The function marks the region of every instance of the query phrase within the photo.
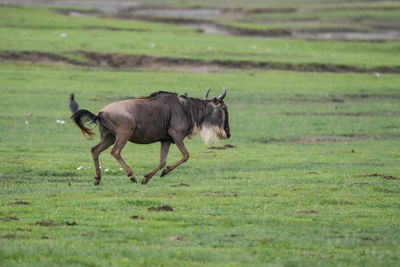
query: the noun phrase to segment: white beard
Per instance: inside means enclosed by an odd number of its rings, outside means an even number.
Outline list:
[[[210,144],[211,143],[216,143],[220,141],[220,140],[227,139],[227,136],[224,130],[224,129],[221,128],[217,126],[207,125],[202,125],[201,129],[200,127],[195,126],[192,132],[190,137],[198,133],[203,140],[206,145]]]

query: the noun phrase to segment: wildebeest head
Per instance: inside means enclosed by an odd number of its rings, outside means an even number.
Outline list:
[[[200,135],[206,143],[219,140],[227,139],[231,136],[230,133],[229,122],[228,111],[227,107],[223,101],[228,91],[224,88],[224,92],[222,95],[208,99],[209,89],[203,99],[206,104],[206,115],[200,129],[198,129]]]

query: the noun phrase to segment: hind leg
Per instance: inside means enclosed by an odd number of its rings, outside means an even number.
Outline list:
[[[115,138],[109,130],[108,130],[104,127],[100,125],[99,127],[100,131],[101,138],[99,143],[95,146],[91,148],[91,152],[93,157],[96,173],[95,182],[94,184],[96,185],[100,184],[101,178],[101,173],[99,165],[99,154],[103,151],[107,149],[109,147],[115,142]]]
[[[135,175],[134,175],[132,170],[121,157],[121,151],[128,141],[131,136],[133,131],[125,131],[117,134],[115,143],[113,148],[111,151],[112,156],[119,162],[126,172],[131,181],[136,183]]]

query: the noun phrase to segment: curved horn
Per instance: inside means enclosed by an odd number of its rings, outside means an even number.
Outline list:
[[[208,90],[203,98],[205,100],[207,100],[209,93],[211,89],[208,89]]]
[[[227,93],[227,89],[225,87],[221,87],[224,89],[224,93],[218,97],[220,100],[223,100]]]

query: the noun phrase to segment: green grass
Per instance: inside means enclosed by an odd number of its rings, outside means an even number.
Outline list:
[[[169,30],[164,30],[166,26],[159,24],[144,23],[154,30],[136,31],[113,31],[100,28],[111,23],[101,23],[101,19],[88,18],[82,19],[89,25],[97,24],[100,29],[84,30],[80,28],[71,28],[75,19],[58,14],[47,13],[46,18],[52,22],[41,21],[43,10],[35,12],[25,12],[23,8],[13,8],[5,7],[1,9],[29,23],[30,19],[39,22],[38,28],[32,28],[0,16],[0,25],[5,26],[0,28],[0,51],[10,50],[15,51],[37,51],[48,52],[66,55],[79,50],[160,56],[209,60],[246,60],[262,62],[279,62],[295,64],[308,63],[315,63],[340,64],[368,68],[383,66],[398,66],[400,61],[398,50],[398,42],[372,43],[354,42],[287,40],[283,39],[269,40],[201,34],[186,30],[178,31],[173,27]],[[137,23],[118,21],[118,27],[133,27]],[[64,33],[68,34],[66,38],[60,36]],[[62,28],[54,28],[53,25],[57,25]],[[79,21],[78,25],[82,25]],[[138,25],[142,25],[141,21]]]
[[[399,165],[400,111],[399,74],[309,73],[282,71],[243,70],[203,74],[143,70],[121,71],[110,69],[0,62],[0,90],[2,102],[0,108],[0,266],[308,266],[398,266],[400,261],[398,237],[400,233],[400,169]],[[190,30],[153,23],[90,18],[70,18],[39,8],[0,7],[0,51],[39,51],[67,55],[78,50],[206,59],[268,61],[295,63],[306,62],[348,64],[354,66],[399,66],[399,42],[374,43],[354,42],[319,42],[295,40],[266,40],[197,34]],[[93,186],[94,169],[89,149],[97,143],[98,135],[92,140],[86,140],[69,118],[69,94],[74,93],[81,108],[96,112],[108,103],[129,97],[145,96],[159,90],[186,93],[194,97],[202,97],[208,88],[212,88],[211,95],[220,95],[222,85],[228,88],[227,98],[232,138],[218,145],[232,144],[234,148],[223,150],[210,150],[197,138],[185,141],[191,159],[163,178],[155,175],[148,185],[132,184],[108,150],[100,155],[103,177],[101,186]],[[158,164],[159,144],[143,145],[128,144],[121,154],[139,179]],[[172,145],[168,159],[168,165],[181,158],[179,151]],[[148,211],[149,207],[171,205],[175,211]],[[270,0],[262,3],[290,5],[295,2]],[[41,226],[36,222],[52,222],[52,226]],[[183,237],[183,241],[169,240],[175,236]],[[106,26],[124,30],[106,30]],[[61,38],[60,33],[68,33],[67,38]],[[248,5],[257,5],[259,1],[251,1]],[[175,4],[188,5],[195,2],[185,2]],[[191,186],[174,186],[183,183]],[[313,210],[317,213],[300,213]],[[65,124],[55,123],[65,119]]]
[[[83,68],[2,64],[0,77],[2,97],[8,101],[0,107],[2,135],[0,139],[1,180],[0,217],[17,216],[20,221],[2,221],[0,228],[1,241],[0,252],[3,265],[164,265],[294,265],[395,265],[399,262],[397,237],[399,233],[398,213],[400,181],[363,176],[374,173],[399,176],[398,157],[399,119],[397,111],[399,106],[398,75],[384,75],[378,78],[369,74],[311,74],[271,71],[257,71],[252,77],[245,71],[207,75],[174,73],[95,71]],[[68,93],[75,92],[80,106],[95,112],[109,102],[129,96],[146,95],[157,90],[176,91],[200,98],[209,86],[217,95],[222,84],[229,88],[226,102],[230,112],[232,136],[228,143],[238,146],[234,149],[209,152],[198,138],[185,142],[192,156],[189,161],[164,178],[154,177],[148,185],[132,184],[108,152],[103,153],[100,160],[104,176],[101,186],[93,186],[93,167],[89,150],[97,140],[87,141],[68,118]],[[128,144],[122,154],[139,178],[158,163],[159,145],[136,145]],[[311,136],[352,136],[356,137],[353,141],[301,144],[286,141]],[[319,117],[309,115],[317,111],[321,113],[341,113],[372,112],[371,116],[357,117],[332,115]],[[172,205],[174,212],[150,212],[147,207]],[[168,163],[181,158],[176,148],[171,148]],[[55,226],[47,227],[36,225],[37,221],[53,221]],[[318,214],[298,214],[297,210],[316,210]],[[31,205],[15,205],[16,200],[30,201]],[[172,236],[182,236],[184,241],[167,241]],[[180,183],[188,183],[191,187],[170,187]],[[260,143],[266,139],[280,139],[278,142]],[[67,226],[65,221],[76,222],[77,226]],[[56,124],[57,119],[67,120],[66,124]],[[140,216],[140,220],[129,219],[132,215]],[[23,114],[27,111],[33,112],[29,118]],[[297,116],[287,114],[305,113]]]

